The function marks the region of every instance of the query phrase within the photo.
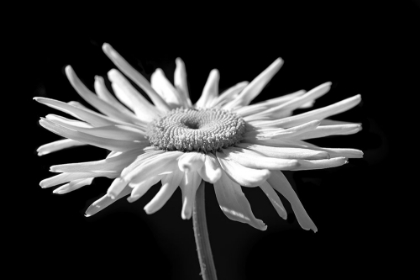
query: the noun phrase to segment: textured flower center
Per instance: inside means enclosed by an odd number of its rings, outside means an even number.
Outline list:
[[[165,150],[195,151],[206,152],[214,152],[220,149],[229,147],[239,142],[243,137],[245,130],[245,121],[233,113],[218,109],[190,109],[178,108],[171,111],[165,116],[150,123],[147,133],[147,137],[151,144],[160,149]]]

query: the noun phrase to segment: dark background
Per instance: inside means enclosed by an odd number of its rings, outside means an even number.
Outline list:
[[[323,146],[362,149],[365,153],[364,159],[351,159],[347,165],[335,169],[286,173],[309,214],[319,229],[316,234],[302,230],[298,225],[288,203],[289,220],[285,221],[279,217],[260,189],[244,189],[255,215],[268,225],[267,231],[261,232],[249,226],[227,219],[218,206],[212,186],[206,185],[206,201],[211,242],[219,279],[280,279],[289,275],[300,278],[306,276],[340,279],[344,276],[399,274],[409,267],[400,248],[404,247],[394,233],[408,227],[400,218],[409,208],[396,208],[393,203],[403,200],[404,185],[397,171],[401,164],[397,141],[401,140],[404,124],[396,118],[409,115],[401,108],[418,88],[412,87],[419,77],[418,64],[420,8],[415,1],[326,3],[316,3],[275,6],[262,6],[260,11],[256,9],[216,12],[208,18],[200,15],[202,10],[186,15],[173,14],[171,18],[155,10],[130,16],[116,12],[111,16],[99,15],[86,22],[77,13],[67,18],[59,13],[32,19],[23,33],[20,54],[25,66],[24,101],[30,108],[24,114],[30,128],[30,144],[25,146],[26,156],[30,163],[30,173],[20,174],[28,182],[20,186],[20,205],[13,229],[13,263],[28,268],[15,270],[17,274],[30,272],[32,276],[60,278],[64,275],[101,278],[115,272],[122,278],[127,276],[143,279],[199,279],[199,268],[191,222],[180,219],[181,195],[179,189],[159,212],[149,216],[142,209],[158,190],[157,185],[133,205],[122,199],[97,215],[85,219],[83,214],[87,207],[106,192],[112,180],[99,178],[91,185],[66,195],[53,195],[51,189],[42,190],[38,185],[39,181],[52,175],[48,170],[51,165],[101,159],[106,156],[105,150],[89,147],[70,149],[40,157],[35,153],[36,147],[59,138],[38,125],[39,118],[56,111],[30,100],[34,96],[43,96],[64,101],[81,100],[65,78],[64,67],[70,64],[85,84],[92,89],[95,75],[104,76],[113,65],[100,49],[104,42],[109,43],[148,79],[158,66],[172,82],[176,57],[181,57],[186,65],[192,102],[197,100],[211,69],[217,68],[221,73],[220,90],[225,89],[241,81],[250,81],[279,56],[285,60],[284,66],[255,101],[259,101],[302,89],[308,90],[327,81],[334,82],[331,91],[315,103],[316,109],[361,93],[362,103],[350,111],[337,116],[333,119],[362,123],[364,129],[355,135],[321,139],[313,142]]]

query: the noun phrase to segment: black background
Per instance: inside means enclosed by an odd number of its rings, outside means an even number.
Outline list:
[[[181,220],[181,195],[179,189],[164,207],[155,214],[148,216],[142,209],[158,190],[157,185],[133,205],[122,199],[97,215],[85,219],[83,213],[89,205],[104,194],[112,180],[99,178],[91,185],[66,195],[53,195],[51,189],[43,190],[38,185],[39,181],[52,175],[48,170],[51,165],[102,159],[107,152],[90,146],[70,149],[40,157],[35,153],[36,147],[59,138],[38,125],[39,117],[58,112],[30,100],[35,96],[43,96],[64,101],[82,101],[65,78],[64,67],[70,64],[85,84],[92,89],[95,75],[104,76],[113,65],[100,49],[104,42],[109,43],[148,79],[158,66],[172,82],[176,57],[181,57],[186,65],[192,102],[197,100],[211,69],[217,68],[221,73],[220,90],[245,80],[250,81],[279,56],[285,60],[284,66],[255,101],[262,100],[302,89],[308,90],[327,81],[333,81],[331,92],[315,102],[315,107],[325,106],[360,93],[363,102],[350,111],[339,115],[333,119],[362,123],[364,129],[356,135],[322,139],[313,142],[322,146],[357,148],[365,152],[365,159],[351,159],[347,165],[335,169],[286,173],[319,230],[316,234],[302,230],[297,224],[288,204],[289,221],[281,220],[260,189],[244,189],[255,215],[269,226],[265,233],[226,218],[218,206],[212,186],[206,185],[206,201],[211,242],[219,279],[276,279],[308,276],[339,279],[346,276],[401,274],[410,266],[403,258],[401,241],[393,234],[408,227],[399,217],[409,209],[393,207],[394,203],[403,199],[404,185],[396,169],[400,165],[397,141],[404,125],[396,118],[407,115],[398,102],[417,90],[411,86],[419,77],[417,61],[420,7],[414,1],[364,2],[302,4],[261,7],[261,11],[252,9],[217,12],[207,18],[201,15],[202,8],[187,15],[174,13],[170,18],[157,10],[139,10],[137,15],[130,16],[117,11],[112,15],[90,14],[96,16],[85,22],[77,13],[68,18],[61,13],[44,15],[31,19],[21,37],[23,50],[18,50],[25,66],[24,98],[30,109],[25,111],[26,125],[30,127],[30,136],[26,135],[25,157],[30,163],[30,172],[20,174],[26,182],[19,187],[20,206],[13,216],[13,257],[10,262],[26,269],[15,269],[16,274],[27,273],[36,276],[60,278],[65,275],[101,278],[115,272],[122,278],[130,276],[139,279],[200,279],[191,221]]]

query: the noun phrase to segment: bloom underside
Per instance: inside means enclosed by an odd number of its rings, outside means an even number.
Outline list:
[[[253,215],[249,204],[240,187],[260,187],[281,217],[287,219],[287,214],[278,193],[289,201],[300,225],[305,229],[317,230],[282,171],[287,170],[302,170],[335,167],[345,164],[349,158],[359,158],[364,155],[360,150],[350,149],[324,148],[311,144],[305,140],[333,135],[345,135],[358,132],[361,128],[360,124],[333,121],[326,118],[350,109],[358,104],[362,98],[357,95],[326,107],[292,116],[294,109],[311,107],[315,100],[329,91],[331,83],[325,83],[307,92],[300,91],[251,105],[252,101],[281,67],[283,61],[279,58],[251,82],[241,82],[219,95],[218,88],[219,74],[217,70],[211,71],[201,96],[196,103],[192,104],[187,87],[185,66],[181,59],[177,59],[173,86],[167,79],[162,70],[157,69],[151,77],[150,83],[126,61],[109,44],[104,44],[103,51],[123,73],[113,68],[107,73],[115,96],[110,93],[102,77],[96,77],[94,85],[96,94],[90,91],[78,78],[70,66],[66,67],[66,74],[70,82],[80,96],[97,109],[99,114],[76,102],[65,103],[47,98],[34,98],[39,102],[69,114],[77,119],[69,119],[55,115],[48,115],[40,121],[41,126],[65,138],[42,146],[38,150],[39,156],[70,147],[89,144],[111,151],[106,159],[90,162],[55,165],[50,170],[61,174],[43,180],[40,184],[44,188],[66,183],[53,191],[61,195],[90,184],[95,177],[106,177],[114,179],[106,194],[87,209],[86,216],[93,215],[126,195],[130,202],[136,201],[152,186],[160,181],[162,185],[158,193],[145,207],[145,211],[150,214],[159,210],[180,186],[182,193],[182,218],[190,219],[197,189],[202,179],[213,184],[220,207],[228,218],[245,223],[262,230],[266,229],[264,223]],[[131,79],[150,97],[151,103],[134,88],[122,73]]]

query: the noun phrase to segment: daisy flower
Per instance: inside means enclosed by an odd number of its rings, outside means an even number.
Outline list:
[[[67,103],[36,96],[36,101],[68,114],[77,119],[71,119],[52,114],[40,119],[40,125],[65,139],[43,145],[38,150],[39,156],[74,146],[91,145],[111,151],[106,159],[97,161],[52,165],[50,171],[60,174],[41,181],[40,186],[47,189],[64,183],[53,192],[64,194],[88,185],[97,177],[105,177],[114,179],[106,194],[91,205],[86,211],[86,216],[94,215],[127,195],[128,202],[134,202],[145,194],[152,186],[160,181],[162,185],[158,193],[143,209],[149,214],[159,211],[179,186],[182,192],[182,203],[181,218],[191,219],[197,190],[202,180],[213,184],[220,208],[229,219],[248,224],[260,230],[268,228],[263,222],[255,217],[241,187],[260,187],[282,219],[287,219],[287,214],[278,193],[289,201],[298,222],[303,229],[317,231],[317,227],[308,215],[295,192],[282,172],[336,167],[345,164],[349,158],[359,158],[363,156],[362,151],[354,149],[325,148],[310,144],[306,140],[332,135],[344,135],[356,133],[362,129],[360,124],[329,120],[327,118],[350,109],[362,101],[359,94],[329,106],[292,116],[294,109],[311,107],[315,100],[330,91],[331,83],[327,82],[307,92],[300,91],[249,105],[281,67],[283,62],[280,57],[252,81],[239,83],[220,94],[218,90],[219,72],[212,69],[201,96],[195,104],[190,101],[185,65],[181,59],[177,58],[173,86],[168,80],[161,69],[157,69],[148,81],[125,60],[108,44],[103,44],[103,50],[117,67],[107,72],[115,96],[109,92],[102,77],[95,77],[94,87],[96,94],[87,88],[79,79],[71,67],[67,65],[65,72],[71,84],[80,96],[99,112],[92,111],[76,101]],[[140,87],[150,98],[151,102],[135,89],[126,77]]]

